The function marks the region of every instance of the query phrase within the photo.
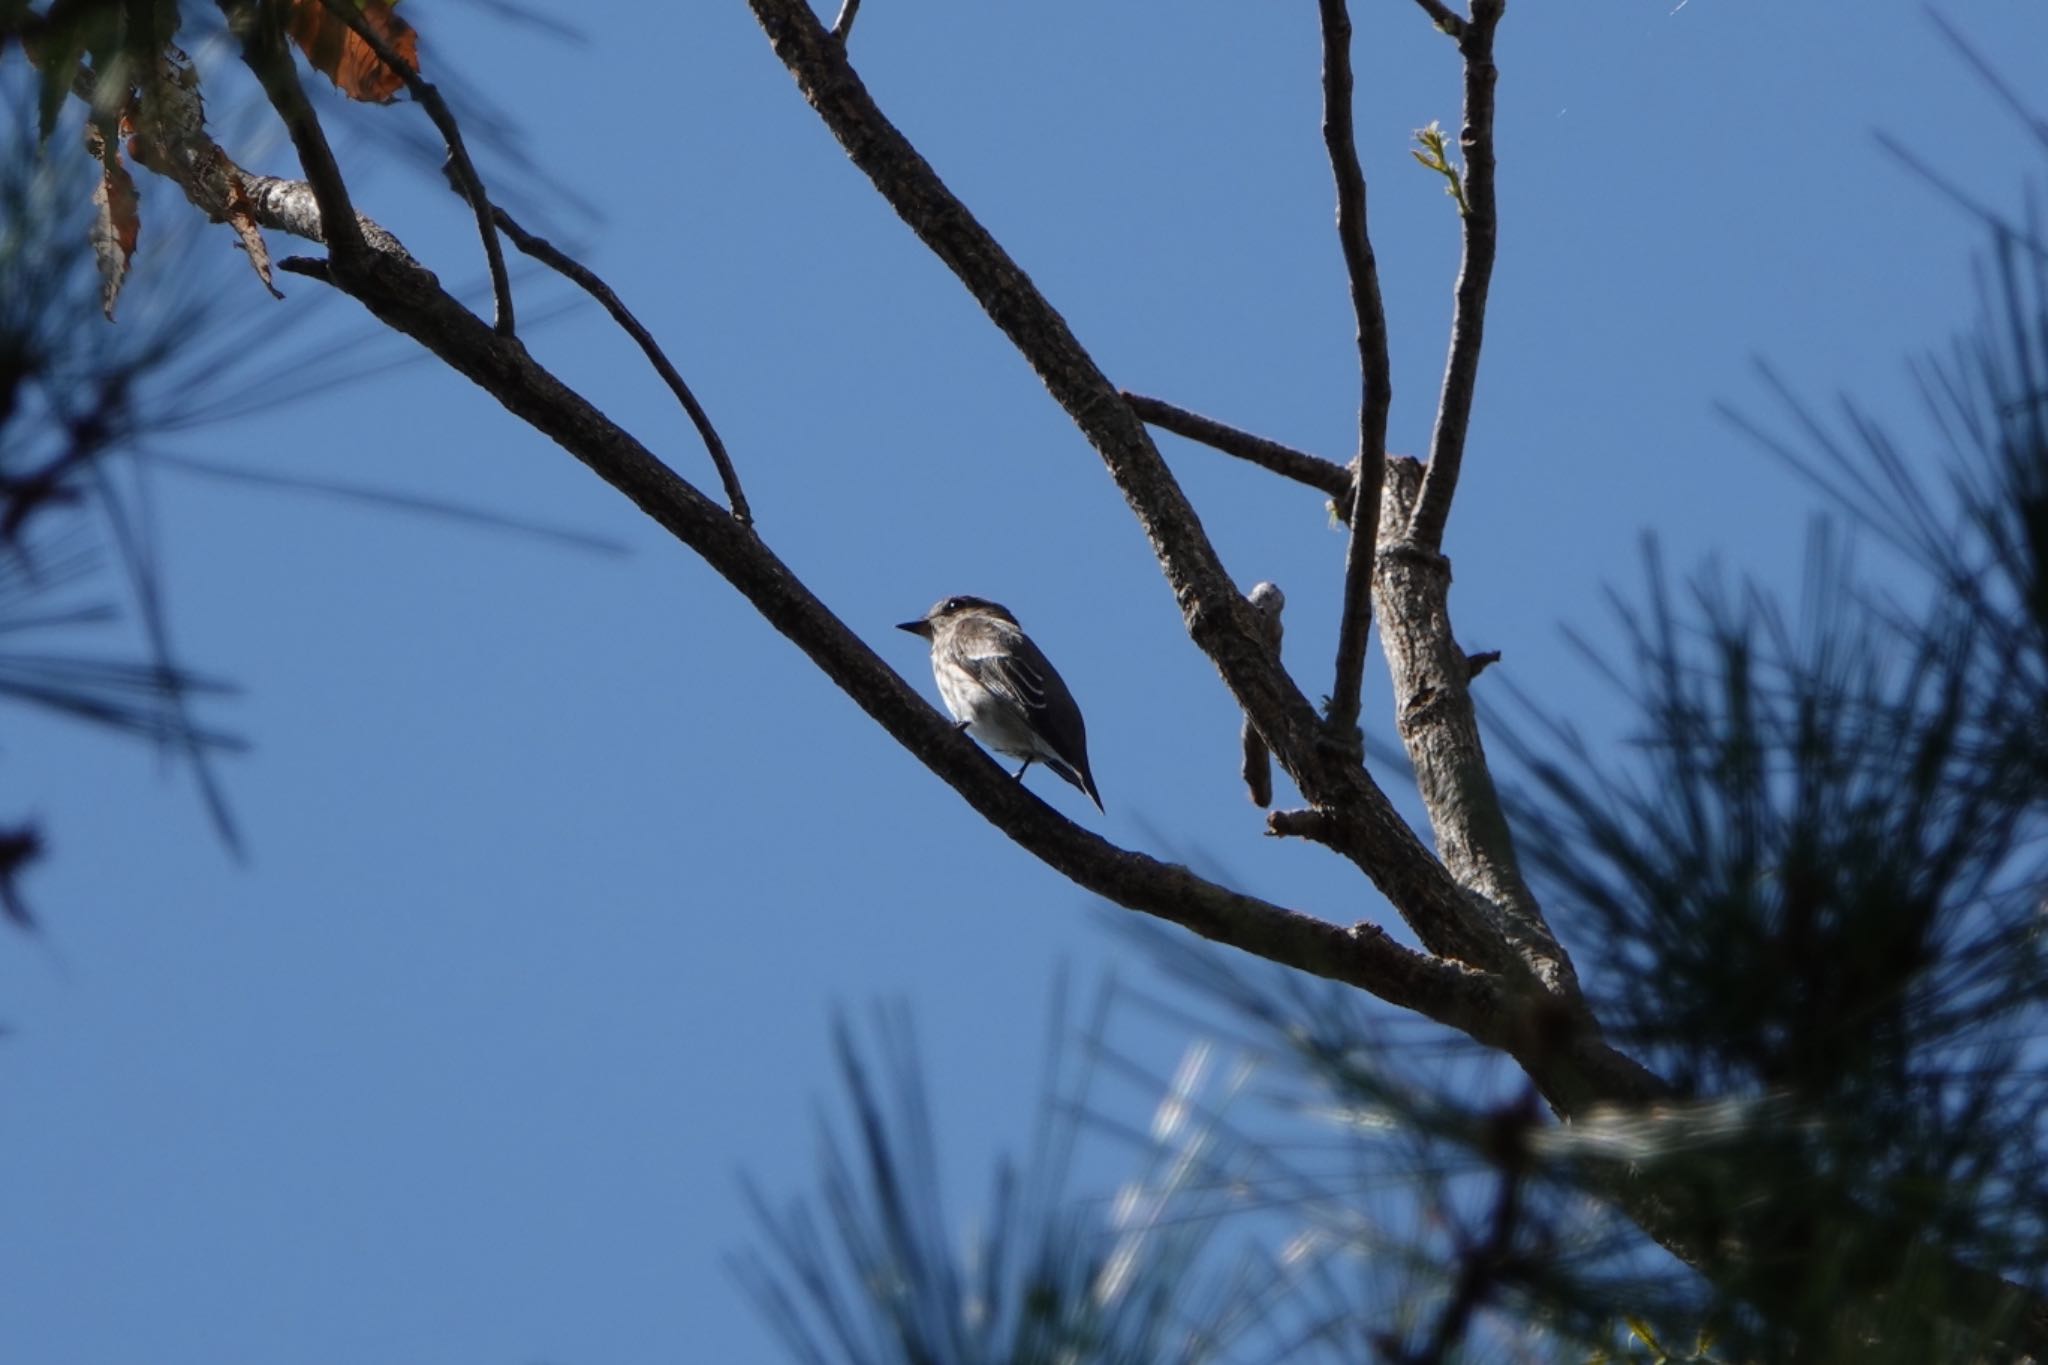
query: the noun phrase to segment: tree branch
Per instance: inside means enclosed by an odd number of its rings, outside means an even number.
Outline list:
[[[897,675],[808,589],[750,528],[739,523],[531,357],[517,339],[501,337],[440,288],[431,274],[412,262],[395,262],[351,285],[328,273],[382,321],[416,340],[498,399],[512,413],[555,441],[698,554],[892,736],[1016,843],[1077,884],[1120,905],[1171,921],[1204,936],[1305,972],[1350,984],[1500,1048],[1522,1034],[1512,1000],[1484,973],[1400,946],[1373,925],[1345,928],[1214,885],[1182,867],[1118,848],[1060,815],[1009,774]]]
[[[635,341],[683,407],[703,441],[719,475],[732,516],[743,525],[751,525],[753,518],[734,466],[724,444],[697,398],[653,337],[600,277],[541,237],[527,232],[501,208],[495,206],[491,209],[496,224],[521,251],[551,267],[591,294]]]
[[[1307,765],[1319,726],[1305,697],[1273,669],[1256,618],[1236,590],[1184,495],[1142,425],[1049,302],[875,105],[864,86],[804,0],[748,0],[759,22],[805,96],[854,161],[924,243],[953,271],[1026,360],[1097,451],[1141,523],[1179,604],[1188,632],[1208,654],[1281,761]]]
[[[323,229],[355,240],[325,262],[288,263],[353,295],[384,323],[414,338],[584,463],[705,560],[893,737],[1020,846],[1090,891],[1283,965],[1358,986],[1514,1055],[1561,1114],[1585,1114],[1599,1101],[1637,1103],[1666,1093],[1662,1083],[1587,1028],[1573,992],[1525,990],[1526,968],[1507,948],[1502,906],[1456,879],[1419,842],[1356,763],[1325,762],[1315,741],[1321,726],[1256,633],[1256,615],[1233,591],[1195,517],[1136,419],[1045,301],[873,106],[803,0],[749,0],[778,51],[854,159],[1011,337],[1100,452],[1150,537],[1191,630],[1312,804],[1313,835],[1352,857],[1390,897],[1437,957],[1398,946],[1374,925],[1344,929],[1207,882],[1185,869],[1115,847],[1047,807],[918,695],[815,597],[745,523],[721,509],[533,359],[516,338],[499,335],[449,295],[402,248],[354,214],[325,147],[297,89],[295,73],[272,94],[308,165],[307,184],[227,175],[234,189],[273,202],[264,220],[319,240]],[[2042,1323],[2042,1300],[1966,1267],[1951,1267],[1951,1280],[2019,1296],[2032,1326]],[[1431,556],[1385,555],[1374,585],[1414,558],[1428,579],[1448,579]],[[189,165],[185,172],[211,196],[214,184]],[[1683,1241],[1639,1212],[1653,1235]],[[303,201],[310,196],[320,211],[309,227]],[[1394,489],[1405,508],[1406,468]],[[1444,958],[1467,955],[1486,972]],[[1448,622],[1431,628],[1448,643]]]
[[[1466,21],[1439,0],[1417,0],[1418,5],[1428,14],[1433,24],[1438,30],[1455,38],[1461,38],[1466,30]]]
[[[1463,245],[1449,349],[1424,483],[1408,535],[1430,552],[1440,549],[1461,466],[1475,392],[1488,295],[1497,246],[1494,119],[1497,70],[1493,58],[1493,40],[1507,0],[1472,0],[1472,21],[1459,32],[1459,47],[1465,63],[1464,121],[1459,140],[1466,161],[1463,181],[1467,211],[1461,216]]]
[[[1291,679],[1275,664],[1250,606],[1236,591],[1191,507],[1135,414],[1073,335],[1065,321],[880,110],[805,0],[748,0],[758,20],[804,95],[854,160],[909,226],[954,273],[1019,350],[1097,451],[1137,516],[1173,591],[1191,639],[1209,655],[1242,709],[1303,795],[1334,817],[1330,845],[1365,871],[1432,953],[1523,975],[1508,953],[1496,910],[1460,888],[1415,836],[1350,751],[1329,752],[1326,730]]]
[[[1373,569],[1391,390],[1390,363],[1385,317],[1366,219],[1366,189],[1356,149],[1353,125],[1353,82],[1350,58],[1352,27],[1344,0],[1320,0],[1323,84],[1323,132],[1337,190],[1337,224],[1356,320],[1362,391],[1359,415],[1359,441],[1352,468],[1356,494],[1349,510],[1350,535],[1333,687],[1326,714],[1330,734],[1342,747],[1356,750],[1366,644],[1371,622]]]
[[[1540,906],[1521,873],[1512,835],[1489,769],[1469,688],[1474,667],[1452,633],[1448,604],[1450,565],[1441,555],[1408,539],[1407,531],[1425,475],[1413,459],[1389,460],[1381,512],[1381,551],[1375,582],[1381,625],[1381,643],[1393,685],[1397,722],[1432,829],[1438,855],[1457,882],[1501,909],[1510,940],[1547,992],[1562,1000],[1579,1000],[1575,968],[1547,926]]]
[[[472,205],[487,260],[495,301],[495,331],[508,336],[515,333],[513,301],[505,262],[491,214],[491,202],[465,146],[458,123],[436,87],[425,80],[414,66],[392,47],[366,18],[358,5],[347,0],[322,0],[326,8],[350,27],[402,81],[439,130],[447,148],[452,174],[464,198]]]
[[[257,78],[288,131],[319,213],[319,231],[314,239],[324,241],[339,270],[345,271],[368,260],[368,250],[342,175],[317,118],[302,89],[279,22],[279,12],[269,6],[248,4],[246,0],[217,0],[231,30],[241,38],[243,60]]]
[[[851,28],[860,8],[861,0],[843,0],[841,9],[831,28],[831,36],[843,45],[849,39]]]
[[[1121,396],[1142,421],[1325,492],[1341,506],[1347,506],[1351,491],[1351,473],[1345,466],[1233,427],[1154,398],[1123,390]]]

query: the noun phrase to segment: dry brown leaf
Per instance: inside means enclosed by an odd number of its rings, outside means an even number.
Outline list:
[[[92,193],[94,216],[89,236],[102,282],[103,311],[109,322],[113,320],[116,303],[139,238],[139,195],[134,182],[120,156],[118,142],[105,138],[98,126],[89,124],[86,130],[86,150],[101,163],[101,176]]]
[[[359,101],[388,103],[404,85],[400,73],[384,63],[373,49],[321,0],[294,0],[289,22],[290,35],[315,69],[328,76],[344,94]],[[360,0],[360,13],[369,26],[414,70],[418,70],[417,33],[382,0]],[[339,0],[343,4],[355,4],[358,0]]]
[[[276,298],[284,297],[274,284],[269,256],[245,192],[238,178],[231,174],[228,178],[228,200],[225,218],[237,234],[254,270],[267,290]]]

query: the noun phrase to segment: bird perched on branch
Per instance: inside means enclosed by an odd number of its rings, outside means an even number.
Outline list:
[[[933,673],[942,699],[959,726],[996,752],[1024,760],[1016,775],[1019,781],[1032,762],[1039,762],[1088,795],[1101,811],[1103,807],[1088,765],[1084,717],[1058,673],[1005,607],[982,598],[963,595],[944,598],[919,619],[897,627],[930,640]]]

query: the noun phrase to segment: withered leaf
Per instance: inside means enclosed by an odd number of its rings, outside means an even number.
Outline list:
[[[103,310],[109,322],[114,319],[115,305],[139,239],[139,196],[134,182],[120,156],[118,139],[106,137],[99,126],[90,123],[86,130],[87,151],[101,163],[101,175],[93,193],[94,218],[89,234],[101,280]]]
[[[288,32],[313,67],[329,77],[344,94],[359,101],[388,103],[404,85],[401,75],[389,65],[322,0],[293,0]],[[339,4],[357,6],[363,19],[406,64],[418,71],[417,34],[384,0],[339,0]]]

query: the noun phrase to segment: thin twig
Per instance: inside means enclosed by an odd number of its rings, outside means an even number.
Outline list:
[[[842,7],[831,29],[831,35],[843,45],[848,40],[853,22],[860,8],[861,0],[843,0]]]
[[[1121,396],[1142,421],[1244,460],[1328,494],[1343,507],[1351,492],[1351,476],[1346,467],[1214,420],[1161,400],[1124,390]]]
[[[1454,38],[1461,38],[1466,30],[1466,21],[1439,0],[1417,0],[1418,5],[1427,13],[1436,28]]]
[[[490,200],[466,148],[457,121],[438,90],[380,35],[356,5],[345,0],[322,0],[327,9],[351,28],[401,80],[441,133],[448,151],[452,177],[460,193],[473,207],[492,280],[496,313],[493,327],[500,335],[515,335],[514,310],[507,268],[490,212]]]
[[[1483,335],[1486,308],[1497,243],[1494,122],[1497,70],[1493,58],[1493,38],[1505,8],[1505,0],[1472,0],[1472,19],[1458,39],[1465,66],[1464,122],[1459,139],[1465,162],[1462,260],[1457,284],[1450,346],[1423,487],[1408,531],[1411,538],[1426,550],[1440,551],[1467,439]]]
[[[1344,0],[1320,0],[1323,59],[1323,132],[1337,191],[1337,224],[1356,319],[1361,378],[1358,448],[1353,463],[1355,493],[1349,513],[1350,534],[1334,683],[1326,714],[1328,732],[1347,748],[1357,732],[1366,643],[1371,621],[1373,571],[1391,389],[1390,364],[1385,316],[1367,224],[1366,188],[1356,149],[1353,122],[1353,80],[1350,57],[1352,26]]]
[[[507,235],[520,250],[561,273],[597,299],[637,344],[685,409],[705,445],[721,479],[732,517],[743,525],[752,526],[752,514],[725,446],[699,401],[652,336],[601,278],[542,238],[526,231],[502,209],[493,205],[492,211],[496,227]]]
[[[242,38],[242,58],[266,92],[266,96],[286,126],[320,214],[320,236],[335,261],[345,267],[365,260],[369,252],[341,171],[299,80],[273,8],[249,4],[246,0],[216,0],[232,30]]]

